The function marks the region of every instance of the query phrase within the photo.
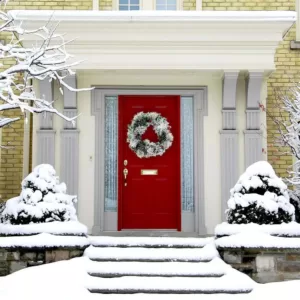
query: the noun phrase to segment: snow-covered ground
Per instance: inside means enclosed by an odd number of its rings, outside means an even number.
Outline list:
[[[0,238],[0,248],[15,248],[19,247],[32,248],[39,248],[46,247],[44,248],[63,247],[87,247],[90,243],[87,237],[81,236],[58,236],[46,233],[41,233],[41,234],[29,236],[5,237]]]
[[[160,295],[150,294],[114,295],[92,294],[86,290],[85,286],[88,282],[90,277],[86,274],[86,267],[89,262],[87,257],[82,257],[60,262],[25,269],[5,277],[0,278],[0,299],[45,300],[78,300],[101,300],[151,300],[155,299],[170,300],[179,300],[214,299],[223,300],[227,299],[240,300],[253,300],[270,299],[275,300],[290,299],[296,299],[299,292],[299,288],[300,280],[279,283],[265,284],[266,285],[254,284],[255,288],[250,294],[230,295],[226,294],[212,295]]]
[[[54,222],[44,223],[30,224],[22,225],[0,224],[0,235],[30,235],[42,233],[47,233],[57,235],[87,235],[88,231],[87,226],[84,225],[77,221],[73,221],[63,222],[56,221]]]
[[[254,231],[258,232],[265,233],[275,236],[285,236],[289,237],[298,236],[300,237],[300,224],[295,222],[286,223],[278,224],[279,225],[274,224],[270,225],[260,225],[252,223],[248,224],[228,224],[226,221],[216,226],[215,231],[215,236],[228,236],[240,233],[254,232]]]

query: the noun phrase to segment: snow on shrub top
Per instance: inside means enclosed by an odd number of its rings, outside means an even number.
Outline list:
[[[260,161],[248,167],[245,173],[241,175],[237,183],[230,192],[231,197],[228,202],[227,218],[229,223],[250,223],[250,222],[262,224],[276,224],[284,222],[291,222],[294,218],[294,207],[290,204],[288,191],[287,187],[281,179],[277,177],[271,165],[265,161]]]
[[[77,219],[74,204],[76,201],[76,196],[71,196],[66,194],[66,185],[63,183],[59,183],[59,179],[53,167],[47,164],[43,164],[34,168],[33,172],[26,177],[22,182],[22,190],[20,196],[9,200],[6,202],[6,206],[2,214],[1,220],[3,223],[14,224],[21,224],[40,223],[58,221],[76,221]]]

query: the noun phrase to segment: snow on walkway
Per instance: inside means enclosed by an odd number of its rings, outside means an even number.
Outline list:
[[[256,284],[247,276],[231,268],[226,271],[224,276],[215,278],[191,277],[137,277],[132,276],[115,278],[99,278],[91,277],[88,281],[86,285],[87,288],[96,292],[107,293],[111,292],[116,293],[144,293],[142,292],[151,293],[202,293],[218,293],[222,292],[226,293],[242,293],[251,291]],[[218,263],[222,264],[221,259]]]
[[[197,276],[202,276],[211,277],[209,276],[219,277],[225,274],[228,268],[228,266],[219,258],[215,258],[211,261],[206,263],[198,262],[200,263],[170,262],[155,262],[151,263],[145,262],[102,262],[100,263],[92,261],[88,264],[87,269],[88,273],[96,275],[101,275],[101,277],[112,277],[117,275],[122,276],[132,276],[136,275],[145,276],[190,276],[188,277]]]
[[[134,248],[136,247],[125,248],[107,247],[103,248],[91,246],[85,250],[85,255],[91,259],[99,261],[105,261],[109,260],[114,261],[177,261],[191,261],[195,262],[208,261],[212,260],[215,257],[219,256],[218,252],[213,244],[208,244],[200,249],[194,249],[160,248]]]
[[[183,238],[161,237],[121,237],[99,236],[89,236],[92,245],[96,246],[107,247],[124,247],[128,246],[133,247],[165,247],[184,248],[182,247],[193,248],[203,247],[210,243],[214,240],[214,237],[202,238]]]

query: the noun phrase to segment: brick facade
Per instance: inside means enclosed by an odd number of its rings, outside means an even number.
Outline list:
[[[183,0],[183,9],[186,10],[196,10],[196,0]]]
[[[270,11],[279,10],[295,10],[295,0],[202,0],[203,10],[227,10],[232,11],[236,10],[249,11],[249,10],[254,11],[266,10]]]
[[[99,10],[108,10],[108,11],[113,9],[113,1],[111,0],[99,0]]]
[[[49,0],[51,1],[41,0],[36,1],[34,0],[30,1],[26,0],[10,0],[7,5],[7,10],[16,9],[21,10],[26,9],[39,10],[37,9],[50,10],[88,10],[92,9],[93,0],[78,0],[80,1],[72,0]]]

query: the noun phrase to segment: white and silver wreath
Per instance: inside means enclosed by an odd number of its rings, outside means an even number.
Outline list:
[[[174,138],[170,130],[171,127],[168,122],[166,118],[161,116],[161,114],[154,112],[139,112],[134,116],[132,121],[130,125],[128,125],[127,137],[127,141],[129,144],[129,148],[140,158],[147,158],[151,157],[162,156],[168,148],[170,148],[173,142]],[[153,126],[154,131],[157,135],[158,139],[158,142],[152,142],[147,139],[143,140],[142,136],[150,126]]]

